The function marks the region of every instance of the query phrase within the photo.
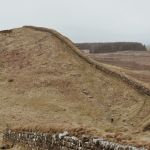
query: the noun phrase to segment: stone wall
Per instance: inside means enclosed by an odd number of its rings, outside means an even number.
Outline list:
[[[116,42],[112,43],[77,43],[76,45],[79,49],[83,50],[85,49],[89,49],[90,51],[90,53],[106,53],[110,52],[123,51],[146,51],[146,47],[143,44],[135,42]]]
[[[76,137],[72,135],[71,135],[66,131],[62,133],[56,133],[52,134],[48,133],[32,132],[15,131],[8,129],[4,132],[3,140],[8,143],[12,145],[18,145],[26,147],[27,149],[46,150],[147,150],[144,148],[138,148],[131,146],[126,146],[119,144],[111,142],[109,142],[101,138],[88,137],[84,136],[80,137]]]
[[[120,79],[126,83],[131,86],[136,90],[141,93],[150,96],[150,89],[146,87],[140,83],[139,83],[133,79],[120,73],[110,70],[111,69],[98,62],[92,59],[87,56],[84,55],[68,38],[62,35],[56,31],[51,29],[48,29],[40,27],[29,26],[25,26],[23,27],[33,29],[38,31],[47,32],[53,34],[55,36],[68,46],[73,51],[80,57],[85,60],[85,61],[93,66],[99,70],[100,70],[111,76],[112,76],[116,77]]]

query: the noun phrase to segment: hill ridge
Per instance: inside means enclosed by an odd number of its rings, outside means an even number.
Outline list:
[[[73,43],[73,42],[66,37],[59,33],[55,30],[50,29],[41,27],[29,26],[23,26],[24,28],[28,28],[41,31],[46,32],[48,32],[52,34],[62,41],[67,44],[67,46],[71,48],[71,50],[73,50],[76,54],[87,62],[92,65],[96,68],[110,75],[111,76],[113,76],[119,78],[126,83],[135,89],[139,92],[147,95],[150,96],[150,89],[140,83],[136,80],[130,77],[120,73],[107,67],[107,66],[92,59],[82,53]]]

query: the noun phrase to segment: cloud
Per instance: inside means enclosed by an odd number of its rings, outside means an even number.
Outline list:
[[[146,43],[150,42],[149,40],[150,30],[149,31],[150,23],[149,17],[150,11],[149,7],[150,5],[150,0],[87,0],[28,0],[12,0],[14,1],[6,0],[1,0],[0,11],[0,29],[4,29],[18,27],[24,25],[33,25],[54,28],[59,31],[68,36],[74,41],[79,42],[84,42],[89,41],[93,42],[98,41],[140,41]]]

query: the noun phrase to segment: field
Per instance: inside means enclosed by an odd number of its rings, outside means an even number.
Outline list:
[[[136,79],[142,82],[148,87],[150,87],[150,51],[131,51],[128,51],[124,52],[109,53],[105,53],[93,54],[94,53],[89,54],[90,56],[91,57],[96,60],[104,63],[119,67],[119,68],[116,69],[120,69],[128,75],[131,76]]]

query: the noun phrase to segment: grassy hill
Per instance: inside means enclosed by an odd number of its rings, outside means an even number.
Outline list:
[[[140,93],[129,85],[123,82],[122,80],[101,71],[86,61],[80,56],[67,44],[56,35],[53,30],[39,29],[27,27],[23,27],[21,28],[15,29],[8,31],[4,31],[0,32],[0,116],[0,129],[3,130],[8,126],[29,127],[41,126],[43,129],[49,126],[57,126],[61,128],[84,127],[82,128],[94,129],[96,135],[96,131],[104,135],[109,132],[122,132],[125,134],[129,135],[138,140],[147,140],[150,131],[143,132],[143,128],[150,123],[150,96]],[[62,36],[66,41],[68,39]]]

